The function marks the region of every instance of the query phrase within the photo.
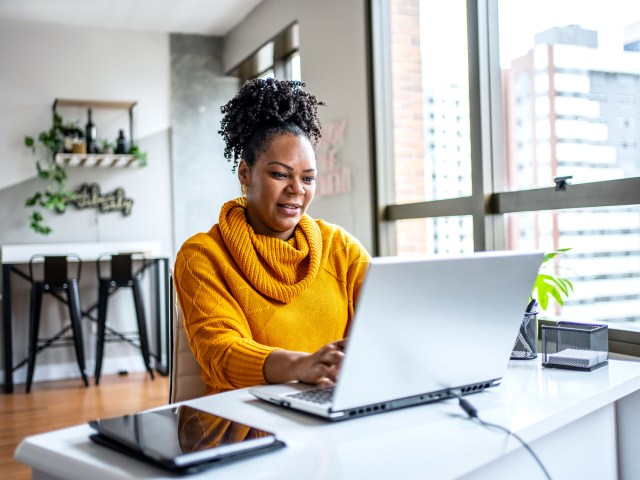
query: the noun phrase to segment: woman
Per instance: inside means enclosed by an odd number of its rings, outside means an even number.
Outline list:
[[[259,384],[300,381],[312,384],[335,380],[343,357],[344,343],[370,256],[359,242],[340,227],[310,217],[305,213],[314,196],[316,168],[313,146],[321,136],[316,106],[324,104],[303,90],[302,82],[254,79],[247,82],[233,99],[223,107],[222,134],[226,142],[225,157],[234,163],[244,196],[227,202],[221,209],[218,222],[208,233],[199,233],[186,241],[177,255],[174,278],[192,351],[202,367],[208,394]]]

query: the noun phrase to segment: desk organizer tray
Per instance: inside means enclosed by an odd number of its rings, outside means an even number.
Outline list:
[[[541,326],[542,365],[546,367],[560,368],[586,371],[590,371],[608,364],[608,329],[607,325],[588,324],[572,322],[558,322],[557,326]]]

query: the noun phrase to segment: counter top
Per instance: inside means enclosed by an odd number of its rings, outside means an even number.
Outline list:
[[[12,244],[0,245],[0,259],[3,264],[9,264],[28,263],[32,256],[37,254],[48,255],[55,255],[74,254],[79,256],[83,260],[94,260],[101,255],[111,253],[120,253],[139,252],[150,257],[162,255],[160,241],[120,241],[118,242],[94,242],[60,243],[22,244]]]

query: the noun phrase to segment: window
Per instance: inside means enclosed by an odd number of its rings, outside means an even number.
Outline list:
[[[229,72],[230,76],[240,77],[241,84],[251,78],[275,78],[291,80],[301,80],[301,64],[299,48],[299,25],[295,22],[263,45],[254,53]]]
[[[640,52],[634,47],[639,41],[640,3],[612,0],[604,16],[598,0],[518,2],[506,0],[453,0],[445,3],[432,0],[372,0],[374,93],[378,179],[378,201],[384,214],[378,229],[379,254],[440,253],[446,248],[456,251],[503,249],[572,249],[562,261],[572,270],[576,292],[556,314],[575,320],[605,322],[627,330],[640,329],[640,207],[640,165],[638,154],[640,107]],[[555,178],[570,176],[567,189],[556,188]]]

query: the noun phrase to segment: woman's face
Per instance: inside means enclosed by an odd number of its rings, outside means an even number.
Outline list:
[[[289,134],[282,134],[273,138],[267,150],[258,155],[255,163],[251,168],[243,159],[239,166],[238,174],[241,184],[246,187],[247,212],[248,221],[256,233],[287,240],[291,237],[296,226],[312,200],[315,192],[316,167],[315,156],[311,143],[306,137]]]

